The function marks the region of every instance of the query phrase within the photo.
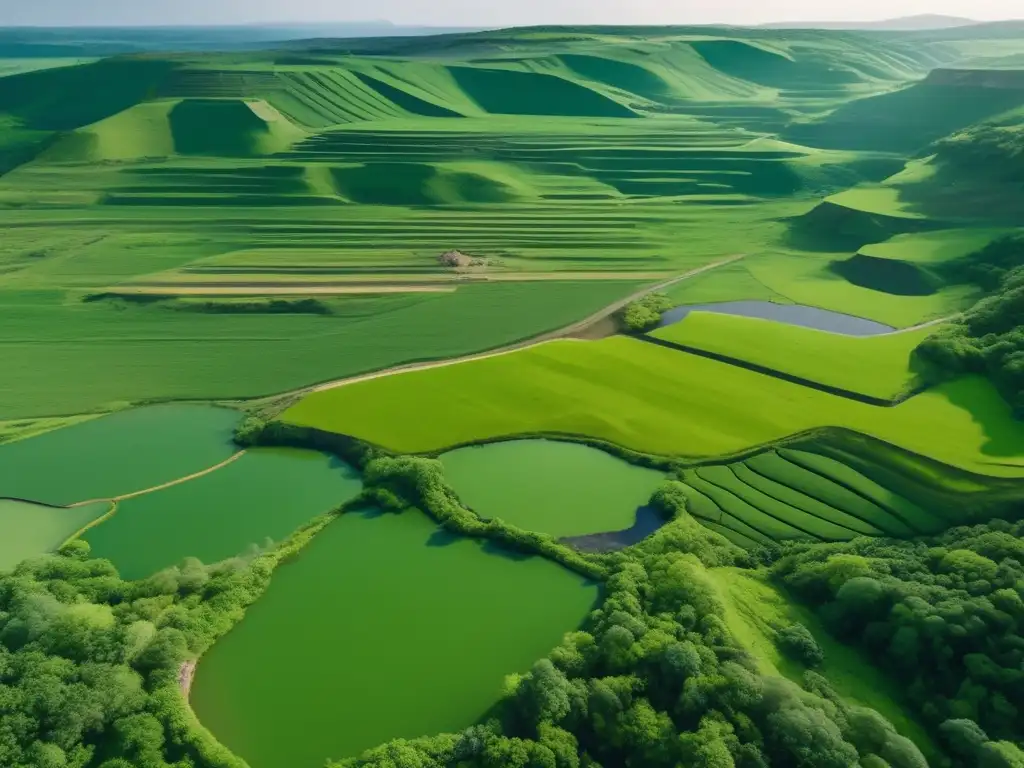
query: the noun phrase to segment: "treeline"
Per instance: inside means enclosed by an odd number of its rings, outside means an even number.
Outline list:
[[[791,592],[811,605],[838,638],[864,649],[877,665],[901,684],[911,705],[941,739],[959,767],[1018,768],[1024,762],[1024,668],[1024,523],[993,521],[988,524],[952,530],[930,542],[862,539],[840,544],[794,544],[775,565],[773,570]]]
[[[109,561],[88,559],[88,545],[77,541],[56,555],[30,560],[0,578],[0,764],[8,768],[197,768],[237,768],[244,765],[199,728],[178,689],[178,671],[184,660],[196,657],[237,620],[242,610],[265,590],[272,566],[268,560],[230,561],[209,568],[194,560],[140,582],[123,582]]]
[[[922,342],[916,350],[925,359],[940,369],[953,374],[976,373],[988,376],[1011,405],[1018,416],[1024,416],[1024,235],[1016,234],[997,240],[975,254],[951,264],[948,268],[962,282],[970,283],[992,294],[981,301],[957,320]]]
[[[312,297],[203,300],[182,298],[171,294],[140,294],[109,292],[86,294],[81,301],[85,303],[105,301],[112,302],[116,305],[158,305],[169,310],[213,314],[297,314],[330,315],[334,314],[333,308],[326,302]]]

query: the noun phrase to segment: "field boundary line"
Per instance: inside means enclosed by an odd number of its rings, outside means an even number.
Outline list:
[[[675,351],[708,359],[818,391],[831,395],[877,407],[889,408],[894,407],[927,390],[930,385],[918,385],[891,398],[884,398],[824,383],[739,358],[644,334],[630,336],[639,341]]]
[[[118,511],[118,502],[111,500],[101,500],[88,503],[101,503],[105,501],[109,504],[109,508],[106,512],[85,525],[65,540],[57,549],[61,549],[72,542],[77,540],[91,529],[97,527],[111,518]]]
[[[442,367],[491,358],[523,350],[569,336],[606,319],[624,308],[629,304],[651,294],[718,268],[728,265],[745,258],[747,254],[738,254],[702,266],[634,292],[586,317],[567,326],[495,349],[452,358],[403,364],[368,373],[343,378],[291,391],[285,395],[304,395],[389,376],[396,374]]]
[[[111,497],[93,499],[74,503],[64,508],[73,509],[96,503],[109,502],[116,504],[120,502],[129,500],[173,487],[194,480],[212,473],[233,463],[247,453],[247,449],[243,449],[215,465],[189,475],[172,480],[165,483],[129,493]]]

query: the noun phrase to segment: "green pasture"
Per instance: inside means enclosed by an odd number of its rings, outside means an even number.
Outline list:
[[[111,560],[125,579],[139,579],[193,557],[205,563],[217,562],[281,540],[315,516],[341,505],[359,493],[362,484],[355,471],[335,459],[318,453],[285,449],[252,449],[236,461],[203,477],[119,503],[116,514],[84,535],[95,556]]]
[[[778,647],[775,639],[778,629],[798,623],[808,628],[824,653],[824,662],[818,672],[824,676],[846,703],[875,709],[894,725],[900,734],[912,740],[926,756],[933,756],[939,753],[924,727],[902,705],[903,693],[859,651],[834,639],[811,610],[802,606],[769,581],[765,574],[733,568],[715,568],[708,571],[725,611],[726,623],[733,635],[752,655],[763,673],[787,677],[798,684],[802,682],[804,668],[784,655]]]
[[[861,248],[858,253],[875,258],[895,260],[930,266],[945,263],[962,257],[980,249],[1008,231],[1004,229],[988,228],[956,229],[898,235],[882,243],[870,244]]]
[[[927,379],[925,364],[914,357],[914,349],[936,329],[932,327],[911,332],[867,337],[847,336],[760,319],[705,312],[692,312],[682,321],[651,333],[658,338],[752,363],[819,383],[880,398],[891,398]]]
[[[282,415],[286,421],[351,435],[401,452],[436,451],[468,442],[541,433],[587,436],[646,453],[700,457],[727,455],[818,427],[841,426],[868,434],[950,464],[992,475],[1019,475],[1023,473],[1024,426],[1013,419],[1007,405],[987,381],[969,376],[934,388],[893,408],[870,406],[736,367],[628,338],[615,337],[597,342],[558,341],[491,358],[362,382],[310,395]]]
[[[477,722],[500,697],[505,675],[526,670],[582,622],[597,597],[596,587],[545,560],[516,558],[443,532],[417,511],[402,514],[348,513],[333,523],[293,562],[281,566],[264,597],[251,607],[242,622],[201,659],[189,699],[201,722],[224,744],[254,765],[270,768],[315,768],[331,757],[353,756],[388,739],[459,730]]]
[[[419,300],[368,297],[339,302],[338,314],[230,314],[182,311],[160,305],[104,301],[63,303],[59,297],[32,295],[24,303],[0,308],[0,352],[4,357],[6,374],[0,382],[0,416],[17,417],[81,412],[112,404],[156,398],[230,398],[260,396],[413,361],[446,358],[500,346],[571,324],[638,288],[641,283],[624,281],[553,281],[467,285],[452,293],[423,295]]]
[[[850,258],[850,252],[814,252],[791,250],[765,252],[743,262],[757,281],[795,303],[814,306],[870,319],[900,328],[910,327],[928,321],[953,315],[969,307],[976,297],[976,291],[968,286],[948,286],[927,295],[903,295],[888,293],[852,283],[833,268],[834,262]]]
[[[110,502],[98,502],[71,509],[66,509],[7,499],[0,499],[0,571],[8,570],[26,559],[54,551],[85,526],[106,514],[112,506]]]
[[[167,404],[122,411],[0,446],[0,497],[12,497],[48,504],[63,505],[130,494],[202,471],[230,457],[237,449],[231,441],[233,430],[241,417],[237,411],[205,405]]]
[[[15,75],[52,68],[74,66],[91,63],[90,59],[84,58],[12,58],[0,57],[0,77]]]
[[[789,299],[758,280],[754,275],[744,260],[705,273],[677,284],[664,291],[675,305],[704,304],[740,300],[760,300],[781,303],[792,303]]]
[[[482,517],[499,518],[522,529],[546,533],[559,537],[575,536],[628,529],[633,525],[638,507],[644,506],[663,479],[662,473],[634,466],[589,446],[545,440],[524,440],[463,448],[441,455],[446,477],[459,496],[462,502]]]

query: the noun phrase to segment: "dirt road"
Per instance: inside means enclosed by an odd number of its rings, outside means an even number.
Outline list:
[[[635,301],[651,293],[664,290],[681,282],[745,258],[745,254],[739,254],[689,271],[683,274],[639,290],[585,318],[568,326],[493,350],[453,358],[394,366],[374,372],[336,380],[305,388],[292,393],[296,395],[327,390],[400,373],[443,367],[512,353],[554,340],[578,334],[590,326],[605,320]]]

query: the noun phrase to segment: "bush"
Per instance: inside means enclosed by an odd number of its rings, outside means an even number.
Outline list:
[[[671,301],[665,294],[657,293],[650,293],[638,300],[627,305],[621,314],[621,321],[625,331],[638,333],[647,331],[657,327],[661,320],[661,314],[673,306]]]
[[[776,640],[779,650],[790,658],[810,668],[818,667],[824,661],[824,654],[811,632],[802,624],[797,623],[778,630]]]

